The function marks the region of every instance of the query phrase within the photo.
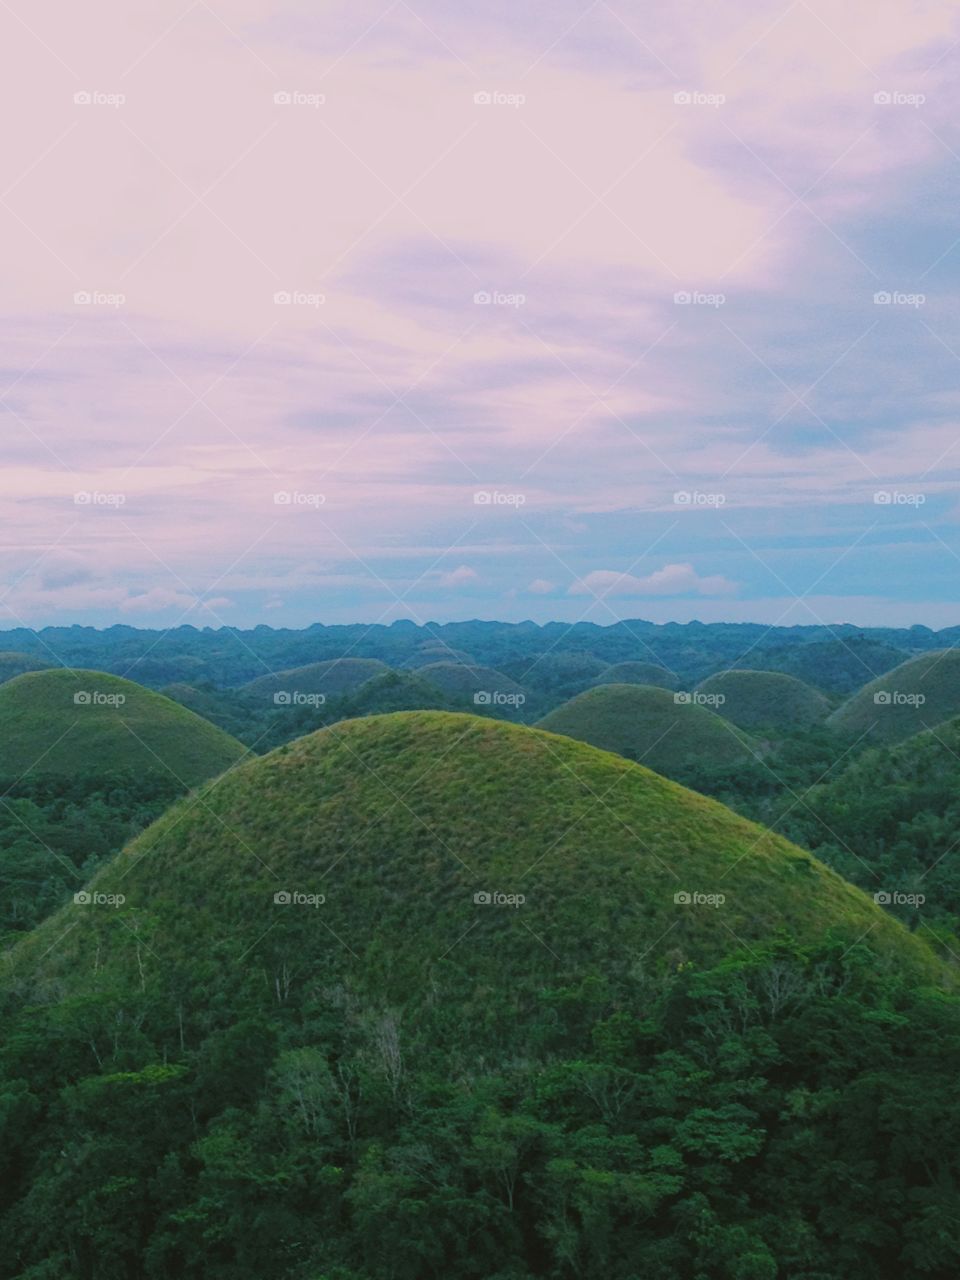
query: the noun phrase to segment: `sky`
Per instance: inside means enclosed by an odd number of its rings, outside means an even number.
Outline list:
[[[940,627],[960,624],[960,11],[949,1],[567,3],[252,0],[28,5],[4,0],[0,28],[8,65],[0,95],[7,124],[0,192],[0,439],[0,627],[123,623],[150,627],[456,620],[711,620]]]

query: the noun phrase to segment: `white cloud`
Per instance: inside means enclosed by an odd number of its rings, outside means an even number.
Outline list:
[[[609,570],[594,570],[573,584],[568,591],[569,595],[620,596],[676,596],[694,593],[703,596],[731,595],[737,591],[737,584],[721,575],[699,576],[690,563],[669,564],[645,577]]]

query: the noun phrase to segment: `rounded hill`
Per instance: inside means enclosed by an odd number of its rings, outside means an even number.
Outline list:
[[[322,694],[329,697],[350,693],[371,678],[387,673],[392,669],[379,659],[361,658],[339,658],[263,675],[242,686],[243,691],[257,698],[272,699],[275,694]]]
[[[960,649],[948,649],[924,654],[911,659],[871,682],[843,704],[830,717],[828,723],[839,730],[856,736],[867,735],[871,740],[889,744],[898,742],[960,715]]]
[[[16,777],[48,775],[78,776],[127,770],[171,775],[190,787],[223,772],[242,758],[246,749],[235,739],[173,700],[124,678],[101,672],[55,668],[19,676],[0,687],[0,777]]]
[[[27,672],[45,670],[51,668],[54,664],[35,657],[27,653],[16,651],[0,651],[0,684]]]
[[[655,663],[640,661],[626,661],[611,665],[596,678],[593,684],[633,684],[659,687],[675,690],[679,684],[679,678],[666,668]]]
[[[786,730],[806,728],[826,720],[831,708],[828,699],[818,690],[791,676],[775,672],[744,669],[734,669],[715,674],[698,685],[698,692],[711,698],[717,713],[742,729],[751,730],[771,729]]]
[[[436,662],[419,668],[417,674],[420,679],[429,683],[449,697],[473,700],[476,695],[490,695],[491,703],[498,697],[512,699],[507,705],[518,705],[512,700],[525,697],[523,686],[508,676],[491,668],[482,666],[470,666],[454,662]]]
[[[18,991],[45,989],[78,997],[104,983],[177,1001],[199,1019],[212,1000],[229,1008],[232,991],[261,991],[264,1002],[305,1001],[317,1012],[351,992],[402,1008],[407,1029],[447,1000],[456,1002],[455,1052],[494,1041],[559,974],[595,967],[618,989],[639,966],[647,974],[714,960],[785,933],[799,940],[855,942],[869,932],[871,949],[889,962],[935,973],[933,953],[864,895],[805,852],[712,801],[617,757],[570,739],[480,717],[442,712],[410,712],[338,723],[234,770],[170,810],[100,871],[78,900],[39,927],[10,954]]]
[[[676,694],[661,688],[625,684],[599,686],[580,694],[539,721],[537,727],[582,741],[625,756],[669,776],[693,765],[726,766],[755,759],[757,747],[747,735],[696,701],[693,694]]]

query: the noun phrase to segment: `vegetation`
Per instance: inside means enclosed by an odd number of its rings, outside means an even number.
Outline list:
[[[538,726],[617,753],[668,776],[684,773],[693,765],[726,766],[750,762],[760,749],[749,737],[705,707],[694,702],[678,702],[673,692],[648,686],[604,685],[588,690],[543,718]]]
[[[140,774],[163,774],[174,778],[185,787],[212,777],[237,762],[245,753],[242,745],[198,716],[170,700],[131,681],[101,672],[60,668],[22,675],[0,686],[0,775],[13,777],[59,775],[70,777],[132,770]]]
[[[951,649],[927,654],[914,658],[868,684],[833,713],[828,723],[852,735],[866,734],[875,742],[895,743],[960,714],[960,650]]]
[[[0,651],[0,684],[27,672],[47,669],[55,664],[27,654],[14,651]]]
[[[633,684],[655,686],[671,689],[678,689],[679,679],[664,667],[649,662],[637,661],[629,661],[610,665],[595,679],[594,684]]]
[[[801,645],[776,643],[766,645],[750,653],[750,666],[767,670],[776,670],[795,677],[832,695],[847,696],[871,680],[894,668],[909,656],[909,649],[895,647],[881,638],[859,634],[845,635],[835,634],[828,638]],[[911,635],[910,640],[920,639]]]
[[[698,692],[716,699],[717,713],[745,730],[772,730],[777,732],[809,727],[825,720],[830,711],[830,703],[823,694],[793,677],[773,672],[740,669],[722,672],[710,677],[698,686]]]
[[[952,979],[925,944],[812,857],[711,802],[626,761],[567,739],[475,717],[417,712],[341,724],[239,768],[177,805],[94,877],[91,892],[125,901],[71,905],[17,945],[2,989],[0,1275],[24,1277],[334,1280],[570,1280],[599,1272],[613,1280],[751,1280],[952,1276],[960,1263],[956,1232],[960,1111],[953,1086],[960,1036],[956,997],[930,983]],[[724,903],[675,902],[677,892],[725,893]],[[525,895],[521,905],[473,900],[476,893]]]
[[[277,693],[321,694],[328,696],[341,695],[357,688],[368,680],[389,670],[386,664],[376,659],[346,657],[262,675],[244,685],[244,692],[254,698],[272,700]]]

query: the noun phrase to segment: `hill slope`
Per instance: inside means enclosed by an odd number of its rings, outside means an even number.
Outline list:
[[[206,789],[199,804],[188,796],[95,876],[94,891],[125,894],[124,912],[151,941],[150,981],[163,985],[181,960],[198,965],[198,939],[208,960],[198,966],[227,984],[245,981],[228,959],[246,953],[268,927],[272,933],[257,962],[302,950],[315,974],[349,965],[355,977],[386,987],[392,1000],[421,999],[423,965],[474,992],[485,975],[523,972],[527,984],[553,969],[557,950],[620,970],[625,955],[649,952],[650,966],[688,959],[704,962],[784,930],[811,941],[835,930],[853,940],[869,927],[876,945],[926,965],[928,952],[862,894],[804,852],[709,800],[603,751],[550,734],[479,717],[441,712],[410,712],[339,723],[232,771]],[[48,921],[15,950],[16,965],[47,976],[89,975],[93,948],[139,984],[128,942],[118,935],[109,912],[70,908]],[[278,910],[276,892],[326,895],[324,908]],[[676,893],[722,893],[723,907],[676,903]],[[483,894],[524,895],[523,911],[474,901]],[[467,928],[477,932],[470,946],[442,963]],[[43,954],[67,922],[80,924],[56,950]],[[532,945],[521,919],[551,944]],[[671,929],[669,947],[649,951]]]
[[[505,707],[523,705],[526,695],[522,686],[510,677],[488,667],[468,666],[452,662],[436,662],[417,669],[417,674],[420,679],[429,683],[449,697],[472,702],[475,695],[489,695],[489,706],[500,700]]]
[[[872,740],[888,743],[898,742],[960,714],[960,649],[948,649],[921,655],[904,663],[869,683],[834,712],[829,719],[829,724],[850,734],[868,734]]]
[[[666,668],[651,662],[635,661],[627,661],[611,665],[596,678],[594,684],[634,684],[675,689],[679,686],[679,678]]]
[[[35,657],[29,654],[17,651],[0,651],[0,684],[27,672],[45,670],[56,664]]]
[[[602,1274],[609,1280],[855,1275],[873,1280],[953,1275],[952,1233],[936,1232],[931,1266],[908,1265],[932,1204],[951,1209],[958,1119],[953,1085],[960,1021],[943,989],[921,1000],[901,988],[943,974],[925,944],[805,852],[645,769],[572,740],[474,716],[417,711],[338,724],[232,771],[172,809],[97,874],[87,893],[15,946],[0,982],[0,1085],[4,1122],[0,1274],[10,1277],[169,1280],[510,1280]],[[883,1200],[864,1227],[864,1190],[884,1169]],[[810,1219],[783,1217],[795,1200]],[[726,1265],[711,1265],[720,1238]]]
[[[188,787],[217,775],[241,759],[246,750],[239,742],[184,707],[129,680],[101,672],[57,668],[19,676],[0,687],[0,777],[63,775],[72,777],[125,770],[172,774]]]
[[[753,759],[756,748],[744,733],[701,705],[675,701],[675,695],[665,689],[624,684],[599,686],[580,694],[539,721],[537,727],[573,738],[628,757],[669,776],[694,763],[720,766]]]
[[[330,697],[350,692],[375,676],[384,674],[390,670],[387,664],[378,659],[362,658],[337,658],[263,675],[242,686],[242,691],[258,698],[273,699],[274,693],[307,694],[321,694]]]
[[[716,711],[720,715],[745,730],[768,729],[786,730],[804,728],[822,722],[830,712],[830,703],[822,693],[794,677],[775,672],[736,669],[722,672],[708,678],[698,686],[698,692],[717,698]]]

